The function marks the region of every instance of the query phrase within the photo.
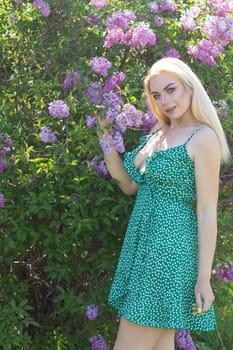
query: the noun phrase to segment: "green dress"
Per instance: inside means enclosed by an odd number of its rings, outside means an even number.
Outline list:
[[[154,133],[141,137],[139,146],[131,152],[125,153],[123,166],[132,180],[136,182],[138,186],[136,201],[129,222],[108,300],[108,304],[118,310],[118,316],[140,325],[169,329],[185,329],[201,331],[210,331],[215,329],[216,323],[213,306],[205,313],[195,316],[192,309],[195,302],[194,289],[197,277],[198,257],[198,240],[197,219],[195,211],[196,195],[194,165],[187,152],[187,143],[202,126],[193,132],[184,144],[164,150],[157,151],[146,159],[146,167],[144,172],[137,169],[134,161],[136,155]]]

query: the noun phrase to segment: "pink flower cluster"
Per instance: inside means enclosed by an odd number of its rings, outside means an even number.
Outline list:
[[[108,69],[111,68],[112,65],[106,58],[102,57],[94,57],[90,62],[90,64],[93,70],[98,73],[102,75],[103,76],[107,76],[108,74]]]
[[[177,9],[177,7],[176,3],[172,0],[159,0],[151,2],[148,5],[148,7],[152,13],[158,13],[160,11],[173,11]]]
[[[189,54],[197,58],[201,61],[206,63],[210,65],[215,65],[216,63],[215,59],[214,58],[216,57],[222,52],[223,48],[221,45],[212,43],[209,40],[203,39],[198,45],[194,46],[189,46],[188,51]]]
[[[231,18],[216,16],[212,16],[208,15],[206,18],[204,23],[200,31],[209,38],[207,39],[203,39],[198,45],[194,46],[189,46],[188,53],[199,59],[199,60],[208,64],[212,65],[216,64],[215,57],[218,57],[223,50],[226,45],[232,40],[233,30],[233,19]]]
[[[172,48],[168,48],[166,51],[166,57],[180,58],[180,54],[179,53],[176,49]]]
[[[218,264],[212,272],[212,274],[217,276],[219,280],[221,280],[223,282],[233,282],[233,261],[230,265],[230,266],[227,264],[220,265],[222,264]]]
[[[64,82],[64,88],[68,90],[68,89],[72,88],[75,84],[82,81],[82,80],[81,76],[76,72],[74,71],[70,73],[68,73],[66,74]]]
[[[107,1],[105,0],[91,0],[90,2],[90,6],[91,5],[97,8],[97,9],[101,9],[107,5]]]
[[[106,79],[105,85],[103,87],[98,83],[91,83],[85,90],[86,95],[91,99],[91,103],[97,107],[106,120],[110,121],[111,125],[112,125],[110,134],[106,135],[100,140],[100,144],[105,154],[109,154],[114,147],[119,153],[123,153],[125,150],[123,136],[127,128],[138,128],[144,127],[144,131],[146,132],[157,122],[151,111],[144,113],[138,110],[132,104],[125,104],[122,109],[122,104],[124,100],[120,93],[120,86],[125,79],[125,74],[122,72],[117,72]],[[94,127],[96,123],[96,117],[93,115],[86,115],[86,123],[88,128]],[[102,66],[100,71],[107,70],[105,66]],[[112,64],[108,61],[105,61],[108,67]],[[97,70],[97,69],[92,63],[92,69]],[[100,61],[101,57],[97,60]],[[97,164],[95,167],[98,168]]]
[[[33,2],[33,6],[39,10],[44,17],[48,17],[49,16],[51,11],[50,8],[49,4],[46,1],[42,0],[34,0]]]
[[[51,102],[50,101],[48,109],[50,114],[51,115],[59,119],[63,118],[67,118],[68,117],[70,112],[69,108],[65,102],[61,100],[55,100]]]
[[[205,20],[205,22],[201,29],[202,32],[207,35],[211,43],[218,43],[223,47],[227,45],[233,38],[233,18],[222,17],[218,16],[212,16],[208,15]]]
[[[225,16],[229,13],[232,13],[233,11],[233,4],[231,0],[209,0],[209,2],[213,9],[213,12],[217,14],[219,16]]]
[[[200,8],[195,6],[196,7],[191,7],[190,9],[183,11],[183,12],[180,18],[180,23],[184,29],[184,30],[188,31],[192,31],[195,29],[197,25],[194,20],[200,13]]]
[[[140,21],[136,27],[129,26],[129,24],[132,24],[135,19],[135,14],[128,10],[120,10],[115,12],[107,18],[106,25],[108,32],[105,38],[104,46],[107,48],[111,48],[114,44],[119,43],[123,45],[126,45],[132,48],[138,47],[143,48],[147,45],[155,45],[156,41],[156,37],[154,32],[150,28],[149,24]]]
[[[54,143],[56,141],[56,137],[55,135],[49,127],[43,126],[42,128],[41,126],[41,131],[39,135],[40,135],[41,141],[45,143]]]

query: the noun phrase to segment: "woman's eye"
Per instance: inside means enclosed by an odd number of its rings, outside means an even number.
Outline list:
[[[168,94],[169,93],[172,93],[175,89],[176,88],[171,88],[167,89]]]
[[[153,96],[156,101],[159,97],[159,95],[153,95]]]

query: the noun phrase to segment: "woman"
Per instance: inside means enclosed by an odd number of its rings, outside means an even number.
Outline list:
[[[114,148],[111,153],[104,157],[110,173],[117,180],[122,191],[128,195],[137,194],[135,205],[129,223],[108,301],[110,305],[117,309],[120,323],[114,350],[174,350],[174,334],[176,329],[186,329],[204,331],[214,330],[216,323],[213,307],[214,295],[210,283],[211,271],[216,243],[217,227],[216,212],[218,196],[219,174],[221,160],[226,161],[230,156],[225,136],[213,105],[199,80],[187,65],[178,59],[165,57],[154,64],[145,80],[145,90],[152,109],[158,120],[156,126],[148,135],[141,138],[139,146],[131,152],[126,153],[123,162]],[[105,135],[108,131],[104,127],[105,121],[99,121]]]

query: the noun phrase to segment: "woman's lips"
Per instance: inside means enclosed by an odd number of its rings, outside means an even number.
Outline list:
[[[177,107],[175,106],[170,108],[169,108],[165,110],[166,113],[170,113]]]

